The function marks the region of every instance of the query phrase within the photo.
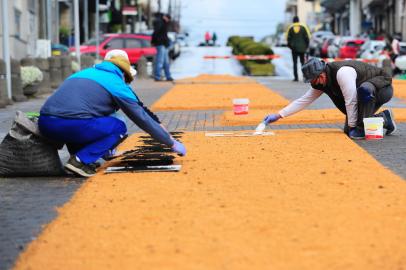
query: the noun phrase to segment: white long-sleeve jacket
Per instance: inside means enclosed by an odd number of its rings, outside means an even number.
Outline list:
[[[345,103],[348,119],[348,123],[349,127],[355,127],[357,122],[357,93],[356,84],[357,74],[354,68],[348,66],[344,66],[339,69],[336,76],[339,85],[341,90],[344,97]],[[323,94],[323,91],[311,88],[301,97],[297,99],[292,102],[286,107],[279,111],[280,117],[286,117],[296,113],[304,109]]]

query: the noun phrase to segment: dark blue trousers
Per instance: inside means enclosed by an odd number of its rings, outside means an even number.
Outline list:
[[[114,148],[127,131],[126,126],[124,122],[114,117],[100,117],[84,119],[71,119],[49,116],[45,116],[41,115],[38,123],[41,134],[49,139],[66,144],[70,153],[75,155],[85,164],[93,163],[104,155],[110,150]]]

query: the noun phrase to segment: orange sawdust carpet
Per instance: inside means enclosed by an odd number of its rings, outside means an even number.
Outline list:
[[[282,119],[272,124],[274,125],[297,124],[315,124],[338,123],[344,123],[345,119],[345,115],[341,113],[338,109],[322,109],[318,110],[304,110],[288,117]],[[234,115],[233,111],[228,111],[224,112],[221,116],[216,119],[216,125],[221,126],[233,126],[256,125],[262,121],[266,115],[273,112],[267,110],[250,110],[248,114],[244,115]],[[406,108],[393,108],[392,110],[394,114],[395,120],[398,122],[406,122]]]
[[[185,84],[177,85],[164,95],[157,102],[153,104],[152,109],[157,111],[164,110],[201,110],[224,109],[232,109],[233,105],[232,101],[236,98],[248,98],[250,102],[249,105],[250,108],[265,109],[279,109],[287,105],[289,101],[280,95],[270,90],[264,86],[256,83],[242,83],[240,84]]]
[[[205,137],[203,133],[185,133],[182,139],[188,148],[188,155],[178,161],[184,166],[180,173],[99,174],[87,180],[70,201],[59,210],[59,215],[27,249],[18,259],[15,269],[250,269],[307,269],[311,270],[340,269],[378,270],[387,269],[402,269],[406,264],[406,182],[381,165],[365,151],[337,130],[315,130],[276,131],[276,136],[240,138],[221,138]],[[128,148],[136,138],[132,137],[126,144]]]
[[[240,77],[229,75],[216,75],[206,74],[202,74],[195,77],[186,78],[177,80],[176,79],[175,83],[183,84],[204,83],[235,83],[255,83],[255,80],[253,80],[247,77]]]
[[[394,79],[393,81],[394,95],[396,97],[402,99],[406,101],[406,80],[398,80]]]

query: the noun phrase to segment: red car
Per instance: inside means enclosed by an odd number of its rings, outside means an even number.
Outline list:
[[[126,51],[129,57],[131,64],[136,64],[141,56],[145,56],[148,60],[152,60],[157,53],[155,48],[151,44],[151,36],[146,35],[132,34],[105,34],[100,37],[99,43],[99,56],[104,57],[109,50],[116,49],[120,49]],[[96,54],[96,39],[91,39],[86,43],[80,46],[80,50],[81,54],[92,54],[94,57]],[[71,47],[68,49],[72,52],[75,52],[75,47]]]
[[[341,43],[338,55],[339,58],[356,58],[357,54],[358,51],[363,44],[364,44],[365,40],[361,39],[346,39]]]

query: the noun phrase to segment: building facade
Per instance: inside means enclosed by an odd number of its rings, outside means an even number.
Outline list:
[[[405,8],[406,0],[321,0],[321,5],[326,13],[331,17],[330,22],[333,32],[340,35],[349,35],[356,36],[368,32],[374,32],[378,35],[394,34],[399,33],[406,37],[406,23],[405,18],[406,12]]]
[[[16,0],[12,1],[8,1],[8,12],[7,10],[8,18],[9,40],[10,54],[12,58],[20,59],[27,56],[34,56],[36,51],[36,43],[39,36],[39,20],[38,22],[39,14],[39,8],[38,1],[34,0]],[[2,27],[0,27],[0,55],[3,56],[3,38]],[[0,12],[0,22],[4,21]]]
[[[323,16],[320,4],[320,0],[289,0],[286,2],[285,13],[286,11],[285,22],[286,25],[290,25],[294,16],[298,16],[300,21],[308,26],[311,31],[316,31],[322,27],[323,21]]]

